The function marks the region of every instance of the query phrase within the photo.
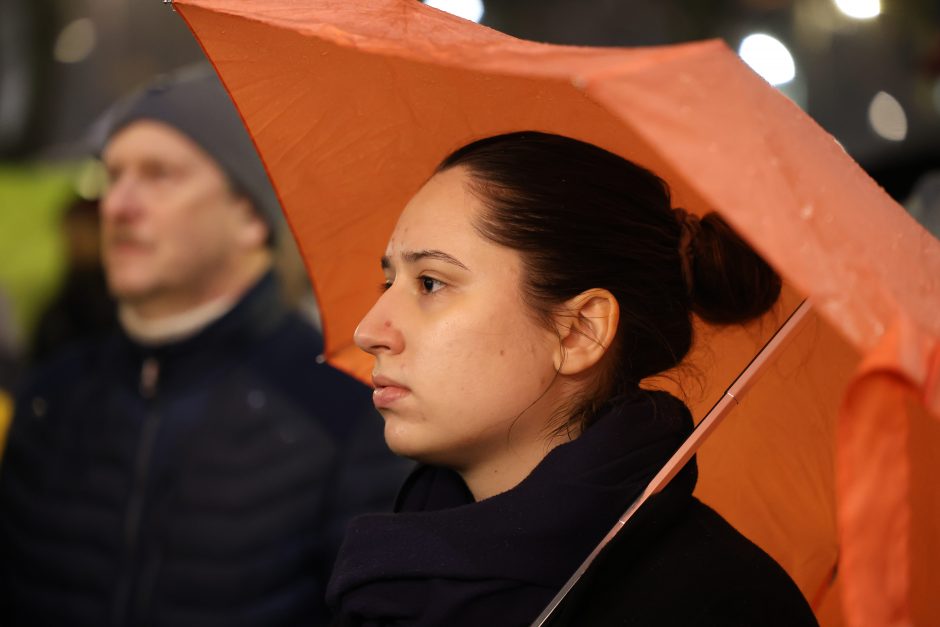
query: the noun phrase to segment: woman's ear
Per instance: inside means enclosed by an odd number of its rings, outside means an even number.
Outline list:
[[[615,297],[606,289],[596,288],[586,291],[568,300],[561,311],[555,317],[555,323],[560,341],[555,367],[560,374],[573,375],[586,371],[600,361],[614,340],[619,322],[619,305]]]

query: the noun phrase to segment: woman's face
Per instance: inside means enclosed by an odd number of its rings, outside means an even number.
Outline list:
[[[485,240],[472,224],[482,207],[481,202],[466,189],[467,171],[459,167],[435,175],[406,206],[391,237],[382,262],[387,282],[385,291],[359,325],[355,337],[357,345],[377,358],[373,374],[375,404],[385,419],[385,437],[390,448],[398,454],[461,471],[496,472],[516,456],[545,455],[546,425],[559,401],[558,385],[554,385],[559,341],[556,332],[538,323],[521,298],[522,262],[520,253]]]

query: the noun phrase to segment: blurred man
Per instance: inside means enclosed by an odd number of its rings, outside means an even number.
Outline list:
[[[381,420],[373,411],[368,389],[316,360],[323,348],[319,333],[283,306],[271,267],[278,208],[264,171],[230,101],[211,71],[188,72],[149,88],[114,110],[106,126],[102,155],[111,183],[101,203],[102,245],[108,286],[119,305],[120,331],[105,341],[84,345],[40,369],[17,398],[14,421],[0,476],[0,625],[116,626],[313,625],[324,623],[323,587],[346,521],[355,513],[388,508],[407,467],[384,449]]]

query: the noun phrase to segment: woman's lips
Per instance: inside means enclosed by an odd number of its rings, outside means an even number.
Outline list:
[[[389,407],[397,401],[411,392],[406,388],[394,386],[376,387],[373,393],[373,401],[375,406],[380,409]]]
[[[380,376],[374,376],[373,379],[374,390],[373,395],[373,401],[376,408],[380,409],[389,407],[402,398],[410,394],[410,390],[406,387],[390,379]]]

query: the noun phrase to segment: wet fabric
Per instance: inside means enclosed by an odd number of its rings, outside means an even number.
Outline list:
[[[798,584],[827,625],[883,626],[882,616],[892,616],[893,624],[940,624],[938,551],[940,494],[935,481],[940,457],[940,376],[908,358],[882,362],[879,377],[857,370],[872,351],[917,356],[916,362],[935,363],[940,351],[940,243],[897,205],[819,125],[753,71],[721,40],[635,48],[559,46],[520,40],[412,0],[174,0],[173,7],[191,29],[232,96],[268,168],[317,289],[329,362],[368,381],[372,361],[352,343],[353,328],[375,301],[373,285],[382,279],[377,265],[401,210],[446,154],[481,137],[533,129],[588,141],[654,171],[671,185],[674,204],[698,215],[717,210],[786,280],[780,306],[755,325],[703,330],[684,371],[675,372],[675,391],[705,389],[689,396],[693,417],[699,421],[805,297],[813,307],[807,323],[700,451],[697,496],[774,557]],[[840,415],[840,409],[866,406],[842,401],[851,386],[858,399],[869,395],[855,384],[872,387],[880,408],[904,419],[877,422],[873,413]],[[880,584],[887,564],[892,572],[911,574],[887,587]],[[893,348],[889,329],[907,329]],[[901,380],[911,393],[897,394],[889,388]],[[910,432],[909,447],[895,448]],[[903,480],[889,486],[885,475]],[[894,519],[902,524],[867,524]]]

